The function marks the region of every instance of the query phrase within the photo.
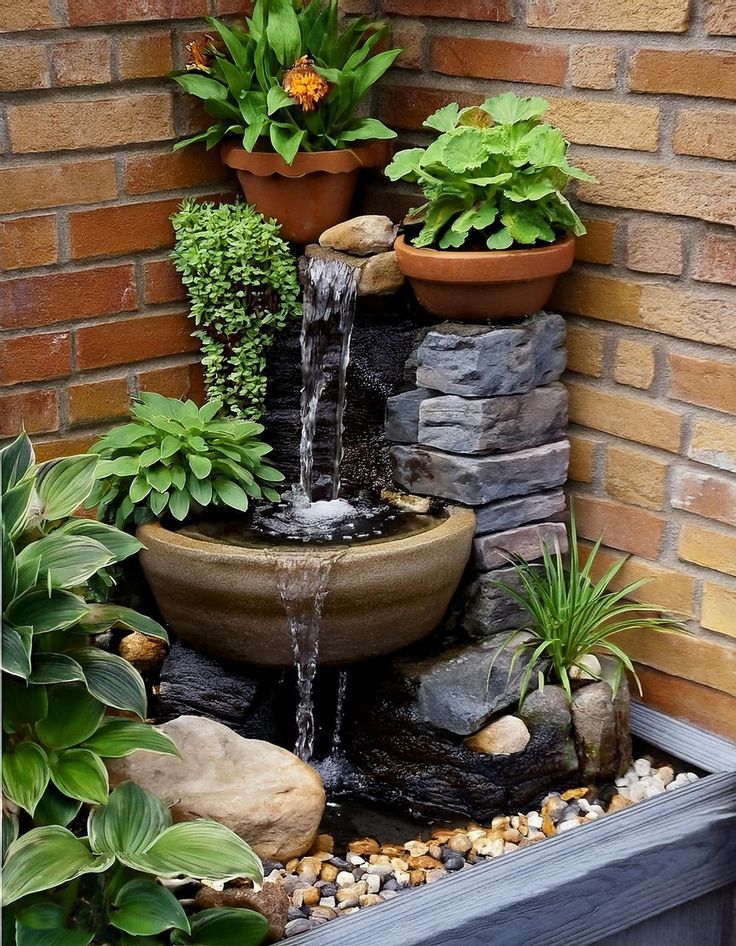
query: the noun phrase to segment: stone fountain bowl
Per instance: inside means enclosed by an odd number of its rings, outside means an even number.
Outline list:
[[[323,606],[320,630],[319,663],[334,665],[357,662],[399,650],[426,636],[439,625],[457,587],[470,554],[476,519],[471,509],[452,507],[446,517],[424,532],[377,543],[356,544],[340,552],[320,546],[253,548],[215,543],[186,536],[154,523],[139,527],[137,535],[146,548],[140,553],[143,569],[162,614],[172,630],[188,645],[222,659],[273,667],[292,667],[294,659],[290,634],[277,583],[279,563],[287,557],[324,556],[334,557]]]

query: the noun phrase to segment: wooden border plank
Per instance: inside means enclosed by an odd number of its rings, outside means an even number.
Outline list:
[[[633,734],[653,744],[680,759],[709,772],[723,772],[736,771],[736,743],[698,728],[683,720],[673,718],[641,702],[631,701],[631,730]]]

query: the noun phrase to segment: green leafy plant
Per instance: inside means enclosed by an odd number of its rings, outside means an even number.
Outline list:
[[[280,472],[262,461],[272,448],[257,438],[264,428],[256,423],[231,418],[215,420],[223,402],[211,401],[199,409],[193,401],[184,402],[147,391],[132,408],[133,422],[115,428],[103,436],[91,449],[101,460],[96,471],[98,481],[86,502],[89,507],[97,507],[98,518],[113,519],[119,528],[132,521],[138,523],[160,518],[167,512],[179,521],[209,505],[247,510],[250,499],[266,498],[275,502],[280,499],[279,493],[269,485],[284,480]]]
[[[569,530],[569,564],[566,568],[559,545],[552,551],[543,543],[542,563],[530,563],[520,557],[510,556],[521,587],[515,587],[500,581],[494,582],[529,613],[529,620],[520,630],[528,633],[519,640],[519,632],[515,630],[505,638],[500,652],[509,647],[515,650],[509,674],[523,655],[529,658],[521,678],[520,703],[524,700],[536,669],[540,688],[547,682],[560,683],[571,700],[572,696],[571,675],[602,680],[602,675],[591,668],[590,656],[599,653],[614,659],[615,669],[610,682],[615,696],[626,669],[630,672],[641,694],[641,685],[631,659],[612,639],[621,632],[633,630],[684,633],[685,629],[668,617],[646,615],[661,612],[657,606],[626,600],[652,579],[642,578],[614,591],[610,586],[625,563],[625,558],[617,561],[596,581],[591,577],[602,540],[598,539],[581,568],[575,519],[571,510]],[[548,669],[538,669],[540,661],[545,661]]]
[[[126,607],[88,601],[91,580],[107,567],[137,552],[142,547],[136,539],[110,526],[72,515],[89,495],[95,483],[97,456],[74,456],[35,465],[31,443],[25,433],[0,452],[2,569],[3,791],[8,798],[42,824],[68,824],[84,802],[105,804],[108,796],[108,775],[101,758],[123,756],[139,748],[176,755],[176,748],[167,736],[141,721],[146,716],[146,693],[140,674],[122,658],[89,644],[89,637],[117,625],[165,640],[167,632],[155,621]],[[108,708],[134,713],[139,719],[105,716]]]
[[[443,249],[480,245],[492,250],[554,242],[562,233],[585,234],[585,228],[563,193],[570,179],[593,180],[589,175],[567,163],[567,143],[559,130],[541,121],[540,116],[549,108],[542,98],[520,98],[509,92],[487,99],[482,105],[460,109],[456,102],[439,109],[423,123],[425,127],[441,133],[428,148],[413,148],[398,152],[385,172],[392,181],[401,179],[419,184],[428,202],[408,214],[406,225],[422,225],[418,234],[411,242],[418,247],[438,246]]]
[[[266,391],[266,351],[273,343],[276,333],[301,313],[296,262],[286,243],[279,235],[279,225],[274,221],[267,221],[251,207],[239,202],[219,206],[187,200],[171,218],[177,238],[172,258],[189,295],[191,316],[197,325],[193,335],[201,341],[201,355],[208,397],[221,399],[230,413],[251,420],[257,420],[261,417]]]
[[[272,149],[291,165],[297,152],[347,148],[362,140],[394,138],[396,134],[376,119],[356,116],[358,106],[373,85],[393,63],[400,50],[374,51],[388,30],[364,17],[353,19],[341,30],[337,0],[257,0],[246,31],[232,29],[214,18],[207,19],[219,35],[219,41],[210,40],[205,44],[190,44],[192,59],[185,71],[172,73],[172,77],[188,92],[203,100],[205,110],[217,121],[204,131],[175,145],[176,149],[203,140],[210,149],[226,135],[241,135],[244,149],[251,151],[264,146]]]
[[[269,926],[262,914],[243,909],[214,908],[190,918],[174,894],[155,879],[181,876],[220,882],[243,876],[259,885],[263,878],[262,864],[247,844],[229,829],[215,822],[202,820],[173,824],[169,811],[154,795],[129,781],[114,789],[106,806],[93,809],[88,817],[86,837],[80,838],[61,826],[36,827],[9,845],[3,871],[3,904],[6,929],[13,924],[16,946],[87,946],[92,943],[150,946],[155,943],[202,946],[259,946]]]

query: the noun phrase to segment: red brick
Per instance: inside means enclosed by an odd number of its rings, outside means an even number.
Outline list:
[[[683,32],[687,30],[689,21],[689,0],[647,0],[646,4],[638,0],[530,0],[527,15],[527,24],[531,26],[558,29],[564,29],[660,32]]]
[[[70,425],[74,427],[92,424],[104,420],[114,420],[126,417],[129,412],[130,397],[126,378],[116,378],[99,381],[74,384],[67,389],[68,401],[68,413]]]
[[[408,85],[386,85],[379,87],[379,114],[381,119],[393,128],[408,129],[413,130],[421,128],[424,119],[438,109],[452,101],[456,101],[462,106],[481,103],[485,97],[481,94],[475,94],[451,90]]]
[[[0,270],[22,269],[53,264],[57,259],[56,230],[56,214],[43,214],[32,216],[6,219],[0,222]]]
[[[580,88],[605,89],[615,89],[620,50],[615,47],[586,44],[573,47],[571,63],[571,78],[573,86]]]
[[[671,353],[669,357],[671,370],[669,394],[673,398],[724,412],[736,414],[736,363],[719,361],[712,359],[704,359]]]
[[[86,434],[79,436],[57,438],[41,441],[34,441],[34,453],[38,462],[65,456],[80,455],[86,453],[93,444],[99,439],[99,434]]]
[[[205,0],[68,0],[69,23],[73,26],[79,26],[108,23],[197,18],[204,15],[209,11]]]
[[[51,5],[51,0],[27,0],[19,1],[12,0],[0,4],[0,32],[8,32],[39,29],[49,29],[59,25]]]
[[[673,138],[673,148],[676,153],[713,158],[731,161],[736,160],[736,116],[731,109],[686,109],[678,113]]]
[[[0,437],[8,437],[16,435],[24,429],[30,433],[39,433],[52,431],[59,428],[58,393],[52,390],[42,390],[29,392],[0,395]]]
[[[722,236],[713,234],[705,237],[700,244],[695,270],[695,279],[702,281],[722,283],[736,286],[736,237]]]
[[[172,199],[73,212],[69,214],[70,251],[72,258],[77,259],[99,256],[118,255],[173,245],[173,231],[169,218],[179,206],[179,200]]]
[[[428,27],[426,23],[415,19],[398,19],[392,21],[391,28],[390,43],[391,47],[400,47],[402,51],[395,62],[396,67],[404,69],[421,69],[423,64],[426,38],[428,34]]]
[[[431,68],[438,72],[451,75],[534,83],[544,85],[562,86],[566,78],[568,59],[568,48],[561,45],[533,44],[449,36],[435,36],[431,46]]]
[[[679,51],[652,49],[638,50],[634,55],[630,71],[630,86],[633,91],[650,92],[664,92],[685,95],[732,99],[736,97],[736,52],[721,50],[712,52],[703,50]]]
[[[655,106],[597,101],[584,99],[573,99],[549,97],[549,112],[544,117],[549,123],[559,127],[567,139],[573,143],[586,144],[635,150],[656,151],[659,143],[659,108]]]
[[[71,338],[68,332],[52,332],[4,339],[0,345],[0,384],[7,385],[45,380],[67,376],[71,371]]]
[[[732,477],[721,476],[697,467],[682,467],[677,469],[670,502],[673,507],[728,525],[736,526],[736,480]]]
[[[648,559],[656,559],[660,551],[666,518],[641,508],[629,506],[616,502],[577,495],[575,499],[576,520],[579,536],[595,542],[601,535],[605,546],[636,554]]]
[[[116,194],[115,161],[109,158],[89,161],[71,161],[36,164],[0,169],[0,213],[16,213],[78,203],[92,203],[113,198]]]
[[[169,397],[194,399],[201,403],[203,399],[202,394],[202,371],[200,363],[180,365],[141,372],[137,375],[138,388],[142,391],[154,391]]]
[[[111,78],[110,53],[110,40],[103,38],[87,39],[54,45],[52,51],[52,63],[54,84],[58,86],[82,86],[109,83]]]
[[[171,38],[171,32],[156,32],[121,37],[118,43],[118,63],[119,77],[124,80],[129,79],[163,76],[173,68]]]
[[[134,270],[130,264],[72,271],[68,270],[35,276],[19,277],[0,283],[0,328],[16,328],[40,326],[105,314],[136,310],[137,304]]]
[[[158,357],[196,350],[197,342],[190,336],[193,326],[185,312],[174,312],[99,324],[78,329],[76,333],[77,347],[77,364],[81,371],[115,365],[133,363]]]
[[[27,43],[19,46],[3,46],[0,61],[0,92],[9,92],[43,88],[48,86],[49,79],[45,44],[32,44]]]
[[[144,266],[144,294],[146,303],[157,304],[186,299],[186,291],[170,259],[145,261]]]
[[[707,17],[706,24],[708,33],[712,35],[717,35],[732,36],[736,35],[736,3],[732,0],[708,0],[707,9]]]
[[[172,96],[168,93],[128,94],[114,98],[31,102],[9,107],[8,122],[11,145],[14,152],[23,153],[108,147],[123,144],[171,139],[174,135]]]
[[[215,14],[239,14],[243,16],[251,15],[253,4],[250,0],[215,0]],[[341,3],[339,8],[343,9],[343,4]],[[373,13],[373,7],[368,11]],[[353,12],[346,9],[344,12]]]
[[[172,190],[217,183],[234,182],[232,172],[223,165],[216,150],[211,151],[188,149],[181,151],[158,154],[133,155],[127,158],[125,164],[124,185],[127,193],[136,195],[162,191]]]
[[[387,13],[400,14],[416,17],[451,17],[455,19],[476,20],[486,22],[510,22],[513,18],[512,10],[508,0],[455,0],[451,5],[445,0],[387,0],[383,5],[383,11]]]

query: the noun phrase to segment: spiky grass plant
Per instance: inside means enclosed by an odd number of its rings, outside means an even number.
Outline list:
[[[500,581],[494,582],[529,613],[529,620],[522,628],[514,630],[504,639],[499,653],[513,646],[514,652],[509,672],[511,676],[520,658],[529,654],[529,660],[521,677],[520,704],[525,700],[538,661],[546,661],[547,669],[537,669],[540,689],[547,683],[559,683],[572,700],[571,674],[601,680],[603,676],[591,668],[590,654],[603,654],[615,659],[615,670],[610,682],[615,696],[626,669],[630,672],[641,695],[641,684],[630,657],[612,639],[616,634],[631,630],[650,630],[671,633],[686,633],[686,628],[666,616],[649,616],[662,610],[658,606],[630,601],[631,595],[652,579],[642,578],[614,591],[610,586],[627,560],[622,558],[609,568],[596,583],[591,576],[603,537],[595,543],[584,565],[580,567],[575,516],[571,508],[569,530],[569,564],[566,568],[558,543],[552,550],[544,543],[541,563],[530,563],[517,556],[509,556],[520,582],[518,589]],[[527,632],[528,636],[519,643],[519,631]]]

